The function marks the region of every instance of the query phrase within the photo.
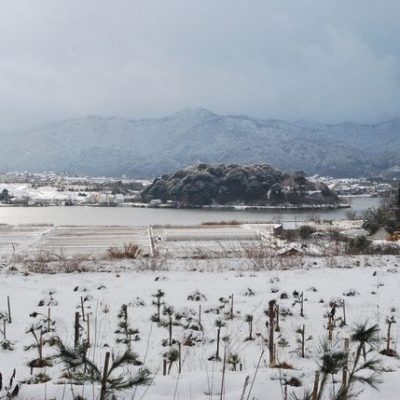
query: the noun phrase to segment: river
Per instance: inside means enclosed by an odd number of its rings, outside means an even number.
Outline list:
[[[154,225],[193,225],[211,221],[230,221],[234,220],[242,222],[298,221],[304,220],[311,216],[318,216],[322,219],[344,219],[349,209],[323,210],[319,211],[301,210],[291,211],[279,210],[258,211],[254,210],[243,211],[221,210],[177,209],[138,208],[122,207],[15,207],[0,207],[0,223],[7,224],[43,224],[66,225],[133,225],[137,226]],[[378,204],[379,200],[375,198],[353,198],[351,202],[351,210],[361,215],[363,211]]]

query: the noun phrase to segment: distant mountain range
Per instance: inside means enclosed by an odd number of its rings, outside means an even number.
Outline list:
[[[266,163],[286,171],[302,170],[307,174],[316,174],[340,177],[374,176],[384,174],[400,174],[400,118],[373,124],[360,124],[349,122],[337,124],[323,124],[304,121],[292,122],[251,118],[246,116],[221,116],[204,109],[183,109],[165,118],[132,120],[119,118],[89,117],[69,120],[0,137],[0,171],[51,171],[74,174],[139,177],[152,177],[161,175],[195,163]]]

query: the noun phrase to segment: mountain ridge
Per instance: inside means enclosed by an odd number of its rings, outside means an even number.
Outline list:
[[[154,177],[200,162],[251,163],[266,163],[288,171],[304,170],[308,174],[331,175],[341,177],[352,177],[384,174],[394,166],[400,164],[400,156],[396,150],[400,147],[400,119],[396,118],[372,124],[345,122],[337,124],[326,124],[309,121],[299,121],[291,122],[278,119],[264,119],[233,115],[219,115],[203,108],[187,108],[162,118],[127,119],[120,117],[110,117],[90,116],[66,120],[18,132],[14,134],[0,137],[0,171],[28,170],[34,172],[49,170],[62,173],[117,176]]]

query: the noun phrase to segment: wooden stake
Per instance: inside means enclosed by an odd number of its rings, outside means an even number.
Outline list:
[[[332,318],[333,317],[329,316],[328,323],[328,336],[330,341],[332,341],[332,330],[333,332],[332,323]]]
[[[163,376],[166,376],[167,370],[167,359],[165,358],[163,358]]]
[[[178,369],[179,375],[181,372],[182,363],[181,352],[181,343],[178,344],[179,354],[179,358]]]
[[[269,359],[270,367],[274,365],[274,330],[275,310],[275,302],[276,301],[272,300],[269,303],[269,338],[268,342],[269,352]]]
[[[301,301],[300,306],[301,304],[300,316],[303,317],[304,317],[304,295],[302,291],[301,296]]]
[[[4,340],[7,340],[6,328],[6,324],[7,320],[5,319],[3,319],[3,336]]]
[[[39,358],[41,362],[43,358],[43,333],[41,330],[39,340]]]
[[[305,356],[305,325],[304,324],[302,330],[302,334],[301,351],[301,355],[303,359]]]
[[[224,398],[225,385],[225,381],[226,363],[226,347],[224,351],[223,366],[221,382],[220,396],[220,400],[223,400]]]
[[[172,346],[172,316],[170,316],[169,319],[169,346]]]
[[[275,330],[276,332],[280,332],[280,324],[279,326],[280,321],[278,320],[280,320],[279,313],[279,305],[276,305],[276,326]]]
[[[319,380],[319,373],[318,370],[315,374],[314,385],[313,384],[312,400],[317,400],[318,396]]]
[[[77,348],[79,344],[79,320],[80,316],[79,312],[75,312],[75,316],[74,333],[74,344],[75,348]]]
[[[47,319],[48,327],[48,332],[50,332],[51,326],[51,311],[49,306],[48,311],[48,315]]]
[[[100,400],[105,400],[106,398],[106,388],[107,390],[106,384],[107,386],[108,369],[110,357],[110,352],[106,352],[104,364],[103,377],[102,376],[101,389]]]
[[[387,339],[386,349],[387,353],[387,355],[389,355],[390,349],[391,333],[391,328],[392,322],[390,321],[388,321]]]
[[[348,324],[346,322],[346,313],[345,300],[343,300],[343,321],[344,325]]]
[[[11,297],[7,296],[7,300],[8,312],[8,321],[11,325],[12,320],[11,313],[10,298]]]
[[[199,305],[198,318],[200,326],[201,325],[201,321],[202,311],[201,305]]]
[[[87,321],[87,346],[90,347],[90,315],[88,315],[87,318],[86,323]]]
[[[81,309],[82,319],[85,323],[85,318],[84,303],[82,295],[80,298],[81,300]]]
[[[234,296],[232,293],[231,297],[231,301],[230,312],[230,319],[233,319],[234,315],[233,314],[233,308],[234,300]]]
[[[346,359],[345,363],[343,367],[342,374],[342,387],[345,388],[347,387],[347,380],[348,362],[349,344],[349,339],[345,337],[344,348],[346,355]]]

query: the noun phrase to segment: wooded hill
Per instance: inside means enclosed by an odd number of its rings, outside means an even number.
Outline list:
[[[338,204],[339,200],[337,195],[324,184],[311,182],[307,180],[302,172],[291,174],[282,172],[266,164],[239,165],[235,164],[207,164],[201,163],[158,178],[142,192],[142,199],[147,202],[159,198],[162,202],[173,201],[179,206],[226,205],[232,205],[239,204],[260,206],[265,205],[277,206],[282,205],[317,205]]]

